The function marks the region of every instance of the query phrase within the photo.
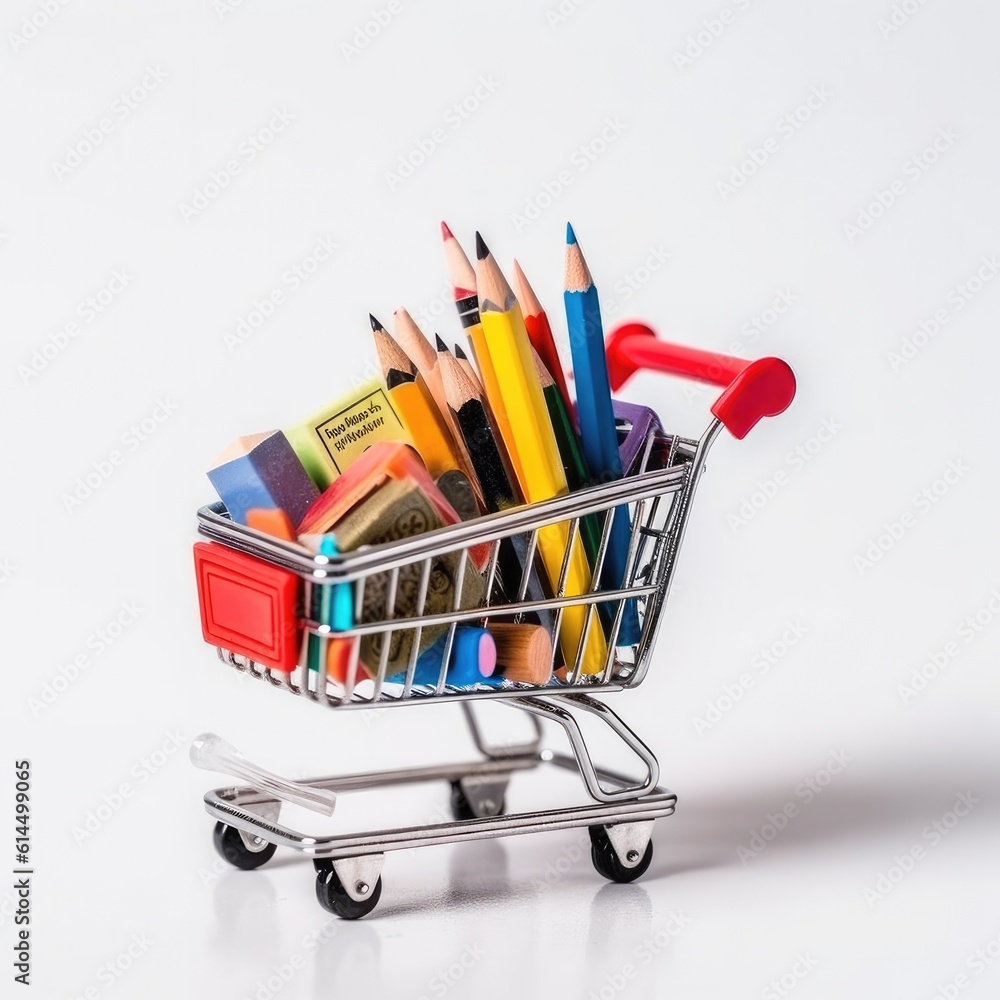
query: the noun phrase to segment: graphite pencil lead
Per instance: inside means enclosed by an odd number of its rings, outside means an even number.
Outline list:
[[[371,327],[374,333],[385,329],[384,326],[373,314],[369,313],[369,316]]]
[[[449,349],[447,345],[439,335],[435,333],[436,348],[438,352],[449,352]]]
[[[478,257],[476,272],[480,313],[492,312],[505,313],[511,310],[517,303],[516,297],[499,267],[493,254],[482,244],[485,254]],[[480,248],[477,244],[477,255]]]
[[[484,260],[490,253],[489,249],[486,245],[478,230],[475,235],[476,241],[476,250],[477,260]]]
[[[397,385],[401,381],[412,381],[416,374],[416,366],[399,345],[384,328],[380,327],[372,332],[376,351],[383,374],[383,378],[388,381],[391,372],[397,372],[398,376],[393,376]]]

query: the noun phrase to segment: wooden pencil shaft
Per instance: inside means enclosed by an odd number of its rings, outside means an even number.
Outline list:
[[[474,341],[486,390],[527,502],[536,502],[566,493],[569,488],[520,311],[515,296],[480,239],[477,246],[477,285],[480,302],[482,336]],[[539,529],[538,548],[552,587],[557,590],[566,559],[565,594],[578,595],[589,591],[591,576],[584,549],[578,538],[570,545],[569,525],[564,522]],[[566,662],[574,662],[585,632],[586,608],[572,605],[564,610],[560,638]],[[583,652],[583,671],[589,674],[603,669],[607,649],[600,627],[589,631]]]
[[[563,367],[548,318],[532,288],[515,261],[515,284],[518,300],[521,306],[526,330],[529,340],[556,384],[569,412],[573,413],[573,407],[567,384]]]
[[[598,294],[572,228],[567,226],[567,239],[564,301],[569,331],[577,393],[577,410],[583,454],[592,480],[601,482],[622,477],[622,468],[604,346],[603,328]],[[606,556],[601,573],[602,586],[614,588],[622,585],[630,539],[630,524],[627,506],[615,509]],[[622,620],[621,638],[626,642],[634,642],[638,636],[639,626],[635,602],[628,601]]]

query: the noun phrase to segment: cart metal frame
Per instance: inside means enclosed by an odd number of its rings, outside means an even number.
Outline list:
[[[648,328],[614,333],[608,348],[613,380],[621,381],[621,369],[650,365],[650,351],[669,349],[670,359],[657,367],[729,387],[712,408],[713,420],[698,440],[652,432],[630,476],[549,500],[457,524],[391,544],[370,546],[333,557],[317,556],[301,545],[272,538],[231,521],[220,503],[204,507],[197,514],[201,535],[297,574],[306,583],[306,608],[313,587],[354,584],[357,622],[361,622],[365,584],[378,576],[390,616],[402,568],[420,568],[420,582],[414,616],[367,621],[341,633],[307,617],[301,626],[320,639],[356,637],[346,683],[337,684],[302,662],[289,674],[219,649],[220,658],[238,671],[302,699],[335,710],[460,702],[480,759],[464,763],[312,778],[298,786],[336,794],[421,782],[450,782],[454,821],[337,835],[308,835],[281,824],[282,796],[267,780],[207,792],[204,807],[216,821],[216,848],[238,867],[253,868],[269,859],[277,845],[297,851],[314,860],[318,901],[330,911],[351,919],[369,912],[378,901],[385,852],[461,841],[584,827],[590,830],[594,865],[608,878],[630,882],[649,867],[653,820],[674,813],[676,794],[660,786],[655,754],[615,712],[592,696],[636,687],[646,676],[698,484],[709,450],[724,425],[741,438],[761,416],[782,412],[794,394],[794,379],[788,366],[772,357],[755,363],[658,343],[647,346]],[[445,674],[455,627],[545,611],[555,616],[554,657],[564,608],[572,604],[589,608],[576,661],[544,685],[503,682],[501,686],[449,687]],[[552,598],[525,600],[539,529],[566,521],[572,546],[587,515],[604,519],[590,592],[566,595],[569,546]],[[587,796],[583,805],[504,814],[505,791],[513,774],[544,765],[578,772]],[[359,677],[358,651],[362,635],[412,629],[413,639],[403,682],[387,678],[388,641],[374,677]],[[598,719],[639,759],[644,771],[637,780],[594,764],[578,720],[582,714]],[[491,700],[531,715],[535,738],[513,746],[488,744],[472,706],[477,700]],[[631,540],[624,579],[618,590],[599,590],[600,574],[615,509],[626,505],[631,515]],[[423,614],[432,562],[445,556],[458,557],[454,609],[444,614]],[[421,630],[446,626],[448,643],[436,685],[413,683]],[[480,608],[458,609],[462,575],[476,550],[488,545],[485,603]],[[518,535],[527,554],[518,592],[506,595],[496,573],[500,540]],[[589,628],[608,628],[608,657],[600,673],[585,674],[580,663]],[[642,627],[636,644],[617,645],[626,600],[635,601]],[[572,754],[542,749],[542,720],[557,723],[567,736]],[[218,763],[199,761],[193,752],[195,763],[218,771]]]

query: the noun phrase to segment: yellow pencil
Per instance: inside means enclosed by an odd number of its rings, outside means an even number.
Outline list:
[[[567,493],[568,485],[517,299],[481,237],[477,232],[477,286],[482,330],[474,341],[484,385],[527,502],[534,503]],[[584,674],[602,671],[607,653],[603,631],[592,608],[568,605],[563,612],[560,641],[567,667],[572,668],[586,629],[587,638],[581,664]],[[565,522],[539,529],[537,546],[554,592],[558,586],[569,537],[569,525]],[[564,596],[576,596],[589,592],[592,576],[578,533],[569,558]]]

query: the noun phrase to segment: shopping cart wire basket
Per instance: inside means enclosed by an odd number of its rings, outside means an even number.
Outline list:
[[[223,603],[261,627],[263,647],[300,647],[303,631],[323,642],[351,643],[346,667],[337,679],[309,666],[304,655],[280,668],[257,661],[243,634],[231,649],[218,648],[220,659],[246,675],[331,710],[370,708],[459,701],[481,760],[468,763],[289,781],[258,768],[210,733],[193,742],[192,759],[198,766],[235,775],[249,784],[212,791],[205,796],[206,809],[216,820],[216,849],[239,868],[258,868],[282,845],[314,859],[318,901],[330,911],[350,919],[372,911],[380,896],[382,859],[386,851],[462,840],[588,826],[596,870],[614,881],[631,881],[648,868],[652,853],[652,820],[673,813],[676,795],[660,787],[656,756],[615,713],[592,696],[638,686],[647,674],[695,491],[709,449],[723,426],[742,439],[761,417],[783,413],[795,395],[795,378],[787,363],[775,358],[748,361],[661,342],[648,326],[631,322],[614,330],[607,342],[609,374],[615,391],[638,368],[649,368],[725,387],[710,409],[714,418],[698,440],[651,428],[625,477],[541,502],[451,525],[401,540],[327,557],[232,522],[221,503],[198,510],[199,531],[225,559],[249,559],[274,576],[276,592],[263,595],[254,574],[244,588],[227,576]],[[585,625],[576,653],[542,685],[507,680],[458,687],[448,683],[449,654],[457,626],[544,618],[553,628],[552,656],[555,662],[566,608],[585,608]],[[454,821],[362,833],[309,837],[279,824],[283,801],[330,813],[337,794],[359,789],[438,780],[451,782]],[[505,790],[512,773],[546,763],[579,772],[589,798],[582,806],[505,814]],[[599,719],[637,756],[645,771],[639,781],[594,765],[577,718],[582,713]],[[557,586],[543,599],[526,599],[540,531],[551,525],[569,525],[569,541]],[[486,739],[471,703],[491,699],[530,714],[535,738],[516,745],[491,745]],[[597,519],[602,528],[589,592],[566,594],[569,554],[585,517]],[[304,614],[321,588],[352,584],[356,625],[338,632]],[[600,588],[601,571],[616,508],[629,507],[631,531],[624,578],[617,589]],[[423,634],[443,635],[444,649],[436,683],[415,683],[415,668]],[[426,614],[430,583],[444,560],[453,570],[454,608]],[[505,539],[516,543],[524,567],[518,587],[505,589],[496,568]],[[584,673],[582,659],[591,629],[607,632],[607,657],[598,672]],[[478,607],[461,607],[463,577],[470,563],[484,568],[484,598]],[[543,720],[556,722],[567,735],[572,754],[541,749]],[[405,670],[389,674],[389,651],[394,633],[410,638]],[[636,642],[618,646],[624,610],[633,601],[641,624]],[[380,636],[377,670],[365,671],[358,662],[362,640]],[[395,617],[399,587],[410,587],[412,614]],[[384,617],[373,621],[364,596],[375,588]],[[199,569],[203,622],[207,612],[206,582]]]

